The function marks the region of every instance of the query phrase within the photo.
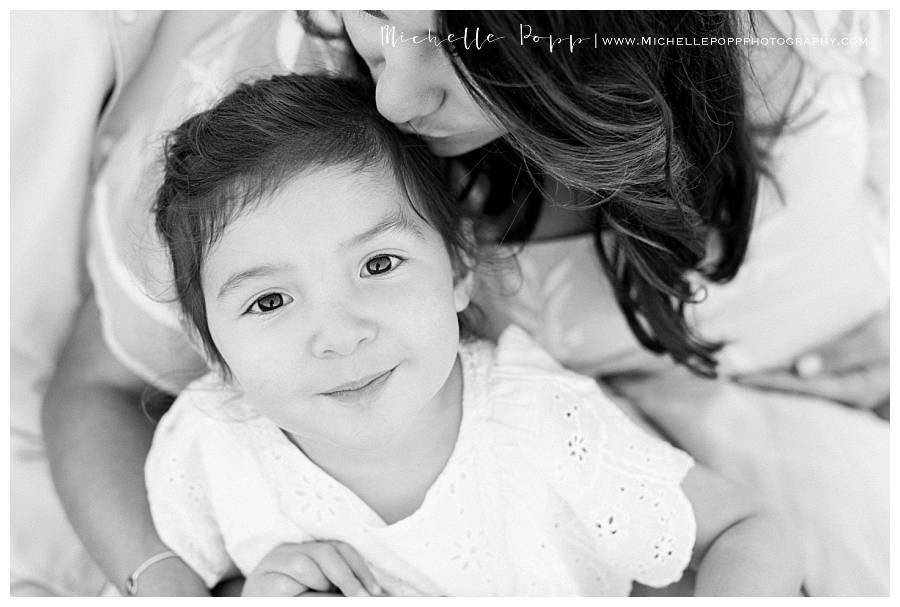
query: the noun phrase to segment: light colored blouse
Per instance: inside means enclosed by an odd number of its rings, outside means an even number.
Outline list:
[[[495,348],[485,340],[460,346],[463,375],[462,418],[454,450],[418,509],[408,517],[388,525],[353,492],[310,461],[282,432],[212,374],[190,384],[160,422],[146,466],[146,478],[153,519],[161,538],[212,586],[237,570],[246,577],[269,551],[281,543],[339,539],[354,547],[365,559],[378,583],[392,596],[522,596],[627,596],[633,580],[660,587],[677,581],[690,560],[696,529],[692,508],[679,485],[693,463],[689,456],[638,428],[604,395],[595,381],[563,369],[517,327],[508,328]]]

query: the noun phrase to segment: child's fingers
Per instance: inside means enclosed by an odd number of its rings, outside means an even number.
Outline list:
[[[336,541],[331,543],[340,554],[341,554],[356,576],[363,584],[370,594],[377,595],[383,594],[383,591],[376,581],[374,576],[362,556],[351,546],[343,542]]]
[[[302,552],[295,552],[290,554],[283,573],[288,574],[309,589],[325,592],[332,589],[332,582],[315,557],[305,550]]]
[[[383,594],[365,562],[356,550],[347,544],[337,541],[307,542],[297,544],[281,544],[268,553],[248,577],[242,595],[247,596],[296,596],[308,590],[329,591],[335,586],[346,596],[367,596]]]
[[[277,571],[267,571],[250,575],[245,582],[241,592],[241,596],[270,597],[290,597],[297,596],[308,590],[307,586],[285,573]]]
[[[332,586],[328,578],[320,568],[315,558],[310,555],[311,547],[317,544],[281,544],[268,553],[248,577],[242,593],[245,596],[295,596],[310,589],[324,591],[330,590]]]
[[[321,542],[310,545],[310,555],[327,578],[346,596],[371,596],[348,563],[332,542]]]

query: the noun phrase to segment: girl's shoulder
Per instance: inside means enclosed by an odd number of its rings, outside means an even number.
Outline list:
[[[558,475],[588,472],[590,462],[598,462],[669,482],[679,483],[693,463],[689,456],[657,437],[651,435],[631,421],[594,379],[564,368],[523,330],[513,324],[502,334],[493,350],[485,380],[487,396],[487,425],[491,443],[517,447],[506,451],[513,460],[527,459],[529,464],[545,471],[550,479],[560,480]],[[578,471],[583,463],[586,469]]]
[[[692,507],[679,486],[694,461],[686,454],[637,427],[602,390],[594,379],[566,370],[520,328],[513,326],[503,333],[492,350],[486,377],[489,416],[481,423],[483,451],[477,454],[479,473],[501,497],[507,519],[515,528],[527,529],[537,525],[553,526],[555,539],[573,551],[586,550],[585,563],[602,554],[602,566],[612,574],[658,587],[677,581],[689,561],[695,528]]]
[[[160,420],[154,434],[154,447],[167,451],[177,451],[191,452],[196,457],[216,459],[227,455],[224,451],[236,452],[245,442],[250,446],[255,427],[264,425],[265,419],[243,400],[239,393],[222,381],[217,372],[211,372],[191,382],[179,395]]]

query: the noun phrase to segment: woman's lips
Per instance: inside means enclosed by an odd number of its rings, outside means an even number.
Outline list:
[[[351,382],[346,383],[319,394],[344,402],[353,403],[365,400],[373,399],[379,395],[383,387],[391,376],[396,367],[386,371]]]
[[[407,124],[401,124],[396,127],[403,132],[409,134],[416,135],[424,139],[446,139],[454,135],[452,132],[442,134],[439,132],[432,132],[428,129],[420,129]]]

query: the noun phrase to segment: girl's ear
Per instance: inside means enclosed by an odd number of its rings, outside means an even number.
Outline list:
[[[474,284],[474,272],[468,269],[463,269],[462,274],[455,277],[453,293],[456,312],[459,313],[466,309],[469,305]]]
[[[460,313],[467,308],[470,302],[475,280],[474,269],[476,265],[475,261],[469,253],[461,248],[456,248],[456,256],[450,255],[453,259],[454,273],[454,299],[456,312]],[[474,230],[474,226],[471,220],[462,219],[460,227],[463,237],[469,244],[472,250],[476,250]]]

